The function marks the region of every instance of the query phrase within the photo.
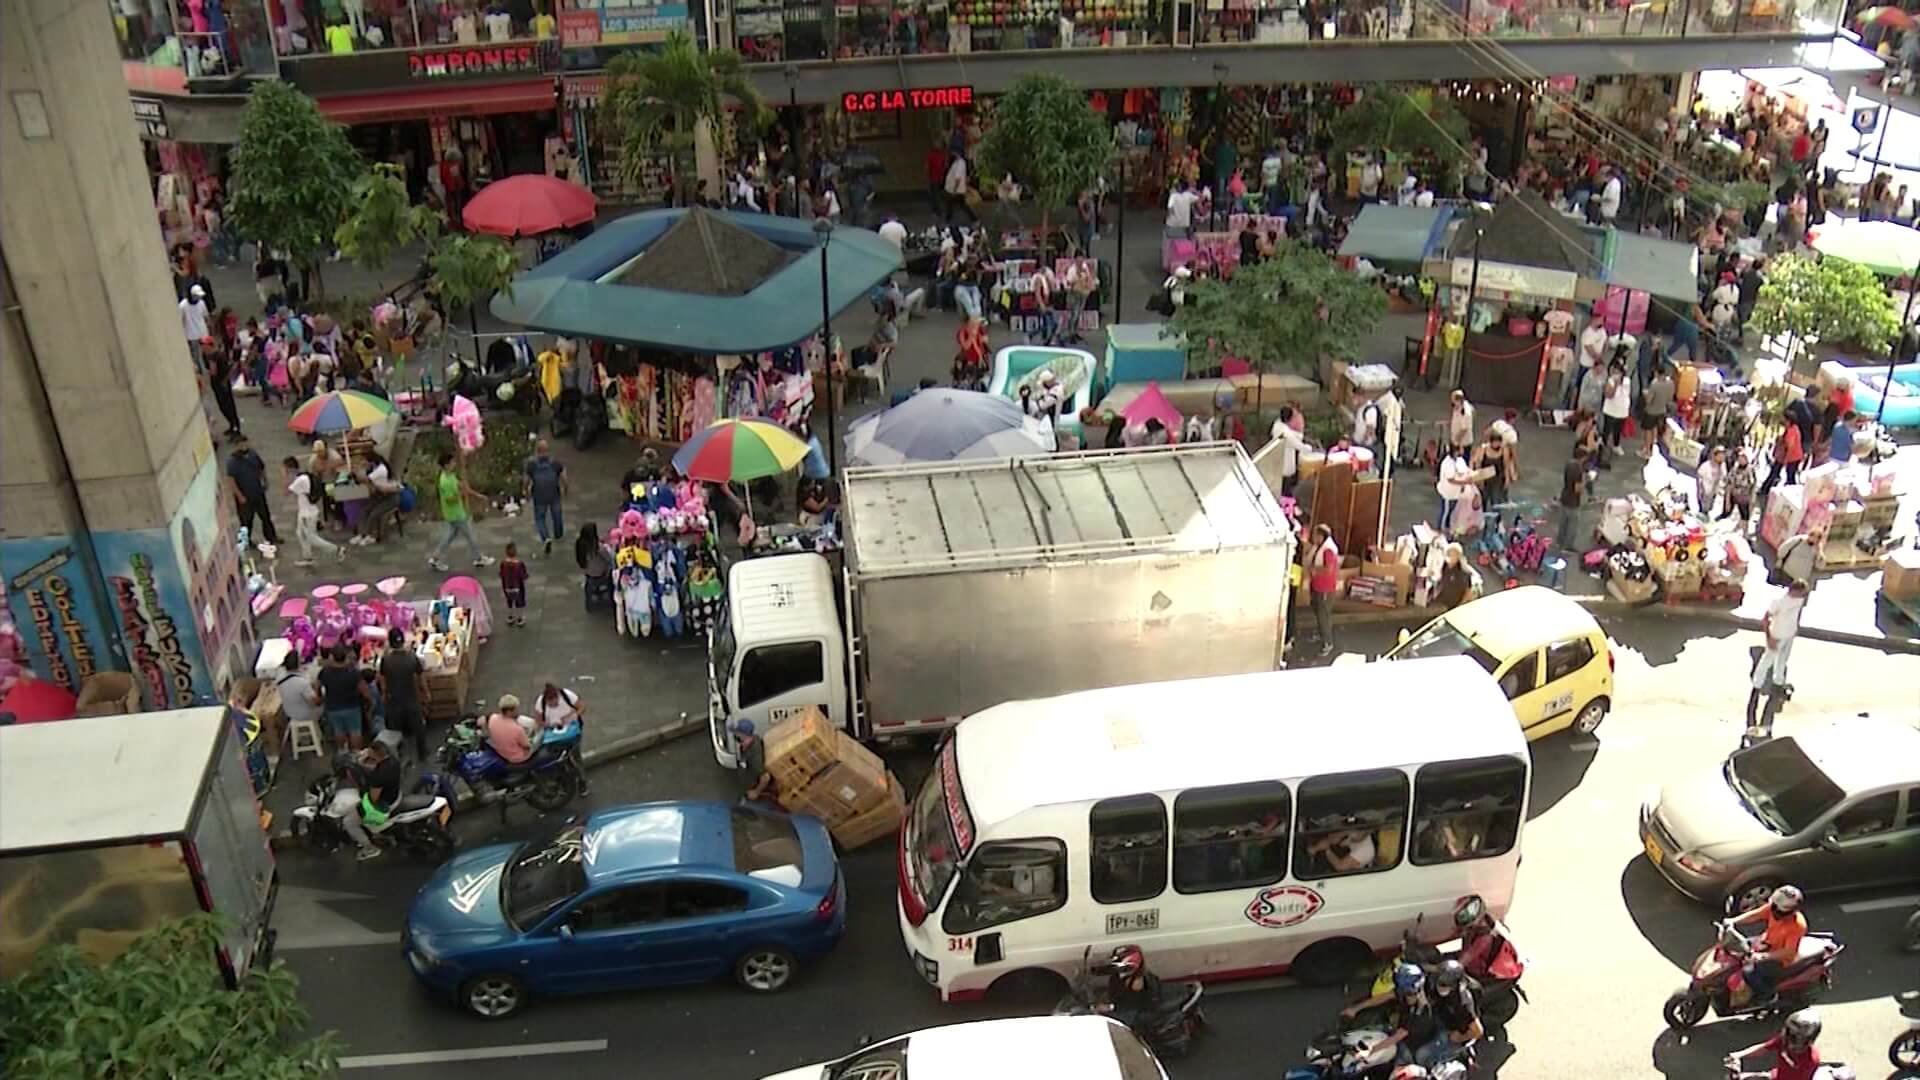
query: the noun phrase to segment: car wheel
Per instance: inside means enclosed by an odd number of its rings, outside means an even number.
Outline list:
[[[1571,727],[1574,734],[1589,735],[1595,732],[1607,715],[1608,703],[1605,698],[1598,698],[1588,703],[1577,716]]]
[[[791,953],[778,947],[766,946],[757,948],[740,957],[735,966],[735,979],[741,986],[758,993],[770,993],[779,991],[791,983],[798,970],[797,962]]]
[[[1291,973],[1303,982],[1313,986],[1340,986],[1371,961],[1373,956],[1372,950],[1359,940],[1351,938],[1334,938],[1315,943],[1296,957],[1291,967]]]
[[[1738,884],[1729,889],[1726,895],[1731,902],[1731,914],[1737,914],[1755,909],[1768,902],[1772,894],[1781,884],[1779,880],[1763,877]]]
[[[1663,1008],[1663,1015],[1670,1028],[1681,1030],[1689,1029],[1697,1025],[1706,1015],[1709,1005],[1708,999],[1683,990],[1676,992],[1668,998]]]
[[[1049,970],[1038,968],[1015,970],[999,978],[990,985],[988,993],[995,1001],[1023,1007],[1039,1008],[1051,1001],[1064,1005],[1072,1001],[1066,981],[1059,975]]]
[[[460,1000],[464,1009],[481,1018],[492,1020],[504,1019],[517,1013],[525,1004],[526,994],[523,985],[512,976],[502,973],[477,976],[465,983],[461,990]]]

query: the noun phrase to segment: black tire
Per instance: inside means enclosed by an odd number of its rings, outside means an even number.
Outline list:
[[[1373,952],[1365,943],[1353,938],[1333,938],[1314,943],[1296,957],[1291,966],[1291,973],[1302,982],[1315,987],[1339,987],[1345,984],[1373,960]]]
[[[1905,925],[1905,946],[1908,951],[1920,951],[1920,911],[1915,911],[1908,919]]]
[[[551,812],[566,806],[577,794],[578,778],[567,768],[549,768],[538,773],[531,779],[527,799],[530,804],[542,812]]]
[[[798,974],[799,966],[795,957],[784,948],[768,945],[756,947],[739,956],[734,966],[734,978],[737,984],[756,993],[766,994],[775,993],[790,986]]]
[[[459,1004],[469,1014],[485,1020],[501,1020],[517,1014],[526,1005],[527,995],[524,985],[516,978],[504,973],[489,973],[469,979],[460,987]]]
[[[1066,980],[1053,971],[1042,968],[1026,968],[1007,973],[994,981],[989,987],[988,994],[994,1001],[1034,1009],[1071,997],[1071,989]]]
[[[1682,990],[1671,995],[1663,1006],[1663,1016],[1670,1028],[1677,1030],[1688,1030],[1698,1025],[1707,1015],[1710,1003],[1706,997]]]
[[[437,825],[418,828],[409,839],[410,850],[421,860],[437,865],[451,857],[456,847],[456,841],[450,832]]]
[[[1912,1072],[1920,1072],[1920,1030],[1912,1030],[1894,1039],[1888,1050],[1890,1064],[1896,1069]]]

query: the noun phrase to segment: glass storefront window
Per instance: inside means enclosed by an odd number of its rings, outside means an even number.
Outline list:
[[[556,35],[556,23],[551,13],[552,1],[514,0],[504,3],[482,3],[477,0],[263,0],[272,23],[274,46],[281,55],[341,54],[378,49],[452,45],[482,45]]]
[[[274,55],[258,0],[237,0],[231,8],[213,0],[107,0],[122,60],[130,62],[182,69],[189,79],[210,79],[242,74],[274,74]]]

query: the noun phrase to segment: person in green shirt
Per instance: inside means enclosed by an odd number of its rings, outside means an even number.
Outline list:
[[[480,498],[464,481],[454,467],[455,457],[453,451],[442,452],[438,460],[440,470],[437,483],[441,514],[447,526],[446,533],[428,556],[428,564],[436,570],[445,571],[449,568],[442,558],[457,535],[464,538],[472,554],[474,567],[486,567],[494,562],[494,558],[481,554],[472,530],[472,521],[466,502],[468,496]]]

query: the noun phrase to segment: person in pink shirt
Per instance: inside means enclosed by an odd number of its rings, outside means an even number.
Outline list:
[[[1340,552],[1327,525],[1318,523],[1312,530],[1306,567],[1311,591],[1311,602],[1321,643],[1319,656],[1326,656],[1333,651],[1334,646],[1331,602],[1338,589],[1338,576],[1341,560]]]
[[[510,765],[524,763],[533,755],[531,739],[518,714],[520,704],[517,696],[508,693],[499,699],[497,711],[487,719],[486,736],[489,747]]]

